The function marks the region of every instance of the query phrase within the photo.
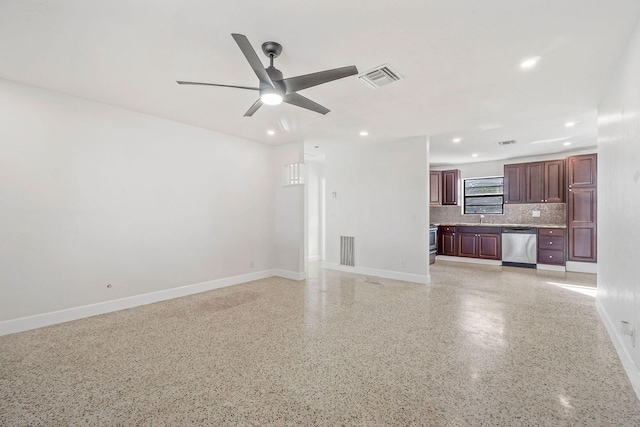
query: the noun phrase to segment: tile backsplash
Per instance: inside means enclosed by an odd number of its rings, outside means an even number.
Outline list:
[[[482,222],[486,224],[508,224],[545,225],[566,226],[566,203],[549,203],[531,204],[504,204],[504,214],[486,214]],[[453,224],[480,223],[480,214],[472,214],[462,215],[462,206],[432,206],[430,209],[430,222],[434,224]],[[533,217],[532,211],[540,211],[540,217]]]

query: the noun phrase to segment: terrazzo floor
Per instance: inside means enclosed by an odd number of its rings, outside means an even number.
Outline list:
[[[404,426],[640,426],[640,406],[594,306],[595,276],[439,261],[431,267],[432,284],[421,285],[325,270],[311,263],[306,282],[272,278],[26,332],[0,337],[0,425],[5,426],[126,426],[323,425]]]

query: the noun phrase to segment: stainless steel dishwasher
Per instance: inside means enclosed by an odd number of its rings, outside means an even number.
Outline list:
[[[535,227],[502,227],[502,266],[509,266],[531,268],[536,268],[537,252],[537,231]]]

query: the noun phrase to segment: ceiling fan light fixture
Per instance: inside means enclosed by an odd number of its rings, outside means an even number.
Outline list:
[[[283,101],[283,96],[281,92],[276,89],[270,88],[262,89],[261,93],[260,98],[262,102],[267,105],[280,105]]]

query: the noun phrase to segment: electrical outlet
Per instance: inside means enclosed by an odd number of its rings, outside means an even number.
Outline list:
[[[406,263],[405,260],[401,260],[401,267],[404,267],[402,268],[406,267]]]
[[[253,260],[251,260],[250,263],[250,268],[255,268],[255,264]]]
[[[629,322],[625,321],[621,321],[621,332],[622,334],[630,337],[631,338],[632,346],[635,347],[635,327]]]
[[[535,217],[540,217],[540,211],[532,211],[532,216]]]

